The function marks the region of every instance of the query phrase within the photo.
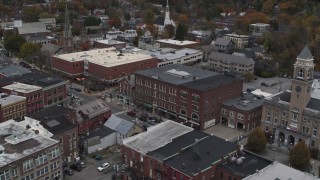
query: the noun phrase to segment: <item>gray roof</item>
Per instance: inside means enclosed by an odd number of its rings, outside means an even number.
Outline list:
[[[22,35],[22,34],[39,33],[50,32],[49,29],[48,31],[44,22],[32,22],[30,23],[22,23],[22,26],[20,27],[18,27],[19,34]]]
[[[133,128],[134,124],[117,116],[113,114],[112,114],[110,118],[105,122],[104,126],[105,126],[123,135],[127,135],[128,132]]]
[[[185,134],[194,130],[192,128],[173,121],[168,120],[170,121],[165,121],[154,126],[149,127],[147,131],[131,137],[124,139],[123,144],[123,145],[128,147],[144,155],[145,155],[149,152],[156,150],[172,142],[172,140]]]
[[[22,101],[26,101],[26,97],[19,96],[13,95],[7,95],[9,96],[4,96],[1,98],[0,99],[0,104],[3,108],[5,106],[14,104]]]
[[[217,75],[205,78],[192,81],[182,84],[180,85],[186,87],[187,87],[191,89],[195,89],[196,90],[205,92],[206,91],[229,84],[231,84],[237,81],[242,81],[239,79],[231,76],[221,75],[223,74],[219,74]]]
[[[226,161],[228,162],[220,164],[216,167],[218,168],[235,175],[235,176],[240,178],[244,178],[252,174],[256,173],[257,170],[259,170],[263,169],[268,166],[272,163],[272,161],[254,154],[250,152],[246,151],[244,151],[244,154],[239,156],[244,157],[244,158],[241,164],[237,164],[236,162],[232,162]]]
[[[104,113],[110,110],[109,106],[102,100],[101,99],[98,99],[91,101],[80,106],[73,108],[76,110],[77,114],[77,120],[78,122],[82,122],[84,120],[88,118],[92,118],[96,116]]]
[[[149,69],[148,69],[136,72],[136,74],[141,75],[148,77],[156,78],[164,82],[177,85],[185,83],[192,81],[194,81],[194,77],[197,77],[197,79],[201,79],[217,75],[218,74],[210,71],[203,70],[196,68],[183,65],[179,64],[172,64],[174,65],[170,65]],[[169,70],[176,70],[181,72],[185,72],[189,74],[189,76],[176,76],[167,72],[167,71],[171,71]]]
[[[60,50],[62,50],[62,47],[51,43],[47,43],[49,44],[43,44],[41,48],[41,51],[47,51],[51,54],[55,54]]]
[[[239,56],[238,56],[227,54],[216,52],[211,52],[208,58],[211,59],[215,59],[219,60],[226,61],[234,63],[241,64],[245,65],[254,64],[254,60],[250,58]]]
[[[28,69],[21,66],[12,65],[8,65],[10,66],[2,67],[0,69],[0,74],[2,74],[8,77],[13,76],[21,75],[24,74],[32,72]]]
[[[237,109],[246,111],[251,110],[263,105],[263,99],[261,99],[254,97],[254,95],[245,93],[247,94],[242,95],[244,96],[240,98],[231,99],[224,102],[223,101],[223,105],[230,106],[230,107],[232,106],[236,108]]]
[[[207,137],[210,135],[203,132],[197,130],[193,130],[193,131],[187,133],[181,136],[172,139],[172,142],[168,143],[168,144],[154,151],[148,153],[148,155],[162,162],[168,158],[180,152],[181,150],[182,149],[194,144],[196,140],[202,139]]]
[[[165,163],[183,173],[192,176],[192,177],[198,173],[212,166],[215,162],[220,161],[221,158],[227,156],[231,153],[236,151],[238,149],[238,145],[232,142],[226,141],[225,140],[215,136],[210,136],[201,140],[189,147],[179,152],[179,155],[167,160]]]
[[[227,46],[231,41],[231,40],[223,38],[218,38],[214,41],[214,45],[218,45]]]
[[[313,59],[313,57],[308,46],[309,45],[306,45],[303,50],[302,50],[298,56],[298,58],[309,60],[307,59]]]
[[[107,136],[115,132],[115,131],[105,126],[103,126],[95,130],[90,132],[88,136],[86,136],[81,140],[87,140],[94,137],[98,137],[102,138]]]

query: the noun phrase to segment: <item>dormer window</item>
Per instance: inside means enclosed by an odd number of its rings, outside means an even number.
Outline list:
[[[302,69],[300,69],[298,73],[298,78],[303,78],[304,76],[304,70]]]

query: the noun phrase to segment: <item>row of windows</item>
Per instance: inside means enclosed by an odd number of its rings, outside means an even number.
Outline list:
[[[35,159],[29,159],[23,162],[23,171],[25,172],[31,169],[32,169],[36,166],[38,166],[48,161],[48,158],[53,159],[59,156],[60,152],[58,147],[57,147],[48,151],[48,153],[44,153],[39,155]]]
[[[26,107],[26,106],[25,102],[23,102],[21,103],[7,107],[3,108],[4,115],[5,114],[9,114],[9,113],[25,109]]]

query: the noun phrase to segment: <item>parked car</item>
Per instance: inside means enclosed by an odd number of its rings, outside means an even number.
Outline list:
[[[81,89],[79,88],[74,88],[75,91],[80,92],[81,92]]]
[[[67,96],[72,96],[72,93],[68,92],[67,91]]]
[[[70,168],[75,171],[79,171],[78,172],[82,170],[81,166],[75,163],[75,164],[70,165]]]
[[[148,114],[144,114],[140,116],[139,119],[139,120],[143,121],[147,121],[148,117]]]
[[[136,115],[136,113],[132,111],[127,112],[127,115],[133,117],[137,116]]]
[[[269,85],[267,83],[263,82],[262,81],[261,86],[269,87]]]
[[[157,124],[157,119],[154,117],[149,117],[147,121],[148,121],[149,124],[153,125]]]
[[[74,173],[74,171],[69,169],[65,169],[64,171],[64,175],[65,174],[69,176],[72,176]]]
[[[96,160],[100,161],[102,158],[103,157],[99,154],[98,153],[95,157]]]
[[[80,166],[82,169],[86,167],[86,164],[82,161],[77,161],[76,164]]]
[[[107,162],[102,164],[98,167],[98,171],[101,172],[108,168],[109,166],[110,168],[110,164]]]
[[[32,67],[28,64],[24,62],[19,62],[19,66],[20,65],[26,68],[30,68]]]

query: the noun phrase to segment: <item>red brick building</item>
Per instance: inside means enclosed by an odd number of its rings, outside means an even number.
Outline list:
[[[151,56],[135,52],[121,52],[116,50],[116,48],[112,47],[113,48],[96,49],[88,51],[72,53],[68,54],[58,55],[52,57],[52,68],[57,72],[69,78],[74,78],[79,77],[85,75],[91,76],[107,82],[114,82],[119,80],[128,75],[134,74],[137,71],[157,67],[157,60]]]
[[[239,98],[231,99],[224,102],[223,103],[221,109],[221,123],[227,125],[228,125],[228,127],[236,129],[245,131],[249,131],[253,129],[260,124],[262,112],[263,99],[259,97],[256,97],[252,94],[245,93]]]
[[[213,179],[215,172],[216,166],[224,162],[227,157],[234,154],[238,151],[238,145],[234,143],[226,141],[215,136],[211,136],[202,132],[172,121],[166,121],[150,128],[145,132],[124,140],[122,152],[125,164],[132,168],[139,179],[152,179],[169,180],[173,179],[190,180],[194,180]]]
[[[60,142],[61,157],[63,162],[74,162],[77,157],[79,157],[78,148],[79,142],[78,131],[78,127],[79,126],[75,125],[76,119],[76,111],[72,109],[67,108],[60,106],[52,106],[40,112],[35,113],[30,116],[32,118],[39,121],[42,126],[46,129],[53,134],[52,138]]]
[[[43,99],[42,88],[37,86],[14,82],[13,84],[2,87],[2,90],[4,93],[16,95],[26,97],[26,102],[27,114],[30,114],[42,110],[43,106],[44,106],[43,101]]]
[[[0,93],[0,123],[11,119],[22,119],[26,114],[26,98],[21,96],[11,95],[9,95],[5,93]]]
[[[64,104],[67,98],[67,92],[66,85],[69,82],[58,77],[41,72],[35,71],[33,72],[24,74],[20,76],[10,77],[8,77],[0,79],[0,87],[3,87],[14,83],[15,82],[37,86],[42,88],[43,106],[45,108],[51,106],[53,106],[59,104]]]
[[[96,129],[103,125],[108,119],[111,115],[111,110],[107,104],[102,100],[100,99],[96,99],[98,100],[95,100],[74,108],[77,113],[76,114],[76,119],[75,123],[76,125],[77,123],[78,127],[79,134],[82,134],[87,133]]]
[[[160,47],[163,48],[172,48],[177,49],[192,48],[196,48],[201,45],[199,44],[201,43],[194,41],[190,41],[186,40],[182,41],[170,39],[161,39],[156,41],[160,43]]]
[[[153,112],[157,112],[162,115],[164,115],[171,119],[176,118],[176,121],[181,122],[192,127],[203,130],[215,124],[220,124],[220,111],[222,103],[227,100],[241,96],[243,84],[242,80],[232,77],[214,73],[212,72],[177,64],[174,64],[153,69],[140,71],[135,74],[135,101]]]

